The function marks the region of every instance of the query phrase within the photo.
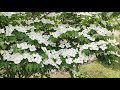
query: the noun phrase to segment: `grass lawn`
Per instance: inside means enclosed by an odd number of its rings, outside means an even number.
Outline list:
[[[120,78],[120,71],[119,70],[115,70],[107,66],[102,65],[100,62],[96,61],[90,63],[89,64],[81,65],[79,69],[80,69],[79,74],[78,72],[79,78]],[[51,73],[51,77],[54,78],[70,78],[69,74],[66,72],[57,72],[55,73]]]
[[[107,66],[102,65],[100,62],[96,61],[92,62],[92,63],[80,66],[80,70],[78,74],[82,77],[85,78],[119,78],[120,76],[120,71],[118,70],[113,69]]]

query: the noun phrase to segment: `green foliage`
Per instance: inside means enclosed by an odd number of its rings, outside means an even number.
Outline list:
[[[30,54],[35,53],[33,52],[35,51],[31,52],[27,49],[27,50],[23,50],[19,48],[17,48],[17,43],[27,42],[28,44],[33,45],[35,46],[37,50],[35,52],[36,52],[40,55],[41,55],[43,60],[48,59],[48,55],[40,48],[44,47],[49,50],[57,50],[55,51],[62,49],[58,46],[60,45],[60,41],[65,40],[67,40],[70,44],[72,48],[77,48],[77,45],[82,45],[87,44],[93,42],[82,34],[83,35],[79,35],[79,32],[82,32],[84,29],[84,27],[88,27],[92,25],[92,24],[96,26],[100,26],[107,29],[111,31],[114,29],[120,29],[120,25],[119,21],[120,13],[118,12],[102,12],[97,14],[87,15],[81,15],[83,14],[78,15],[74,12],[61,12],[61,14],[56,12],[55,14],[60,14],[56,16],[50,16],[48,15],[52,13],[50,12],[25,12],[24,14],[22,13],[14,14],[10,16],[8,16],[0,15],[0,29],[4,29],[6,33],[6,31],[5,27],[10,25],[14,26],[18,25],[29,26],[29,21],[29,20],[33,20],[30,24],[30,26],[36,27],[33,31],[34,31],[38,33],[43,31],[42,35],[50,35],[48,41],[56,44],[56,46],[46,45],[46,43],[41,43],[41,44],[36,40],[32,40],[28,35],[27,37],[26,32],[21,32],[17,30],[14,30],[11,34],[13,35],[9,36],[6,36],[5,33],[0,33],[0,49],[1,51],[8,50],[14,50],[11,52],[15,53],[19,53],[22,54],[26,51],[26,52],[30,52]],[[58,69],[54,66],[49,64],[43,66],[42,61],[39,65],[34,62],[30,62],[29,63],[27,59],[23,60],[18,64],[13,63],[15,62],[9,61],[9,62],[5,60],[0,60],[0,69],[5,71],[3,75],[3,77],[18,77],[20,78],[25,77],[29,77],[34,74],[39,72],[42,78],[44,74],[47,78],[49,73],[52,69]],[[108,64],[112,64],[119,60],[120,59],[117,55],[111,54],[104,55],[109,51],[117,51],[120,47],[119,45],[116,45],[108,44],[106,50],[99,50],[97,51],[93,50],[85,49],[81,52],[88,56],[92,54],[96,54],[98,59],[103,61],[104,63]],[[53,28],[63,24],[64,24],[74,28],[79,27],[80,27],[80,30],[74,31],[76,30],[67,31],[56,38],[52,35],[49,34],[58,31]],[[79,64],[74,63],[70,64],[66,64],[66,58],[61,57],[61,61],[62,61],[61,65],[57,65],[61,68],[60,69],[64,69],[70,73],[71,77],[74,77],[73,69],[78,67]],[[87,34],[94,38],[95,38],[95,42],[101,40],[107,41],[109,39],[114,39],[114,36],[110,35],[100,35],[94,30],[90,30]],[[49,20],[45,23],[44,24],[41,20],[43,19],[47,19]],[[92,76],[87,76],[83,74],[82,73],[80,77],[90,77]],[[2,54],[1,52],[0,55],[0,59],[3,59]],[[48,22],[49,21],[54,21],[55,24]],[[27,31],[27,33],[32,31],[33,30],[31,29]],[[37,19],[39,21],[34,21]],[[53,61],[57,61],[55,60],[53,59]],[[63,30],[64,32],[64,27]],[[77,44],[72,44],[75,43]]]

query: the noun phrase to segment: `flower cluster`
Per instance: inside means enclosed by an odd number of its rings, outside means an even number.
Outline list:
[[[35,62],[39,64],[42,60],[42,57],[37,53],[33,54],[27,53],[22,54],[18,53],[11,54],[10,51],[4,51],[3,56],[4,60],[11,61],[12,61],[16,64],[19,64],[22,60],[27,59],[29,63],[30,62]]]
[[[17,47],[23,49],[28,49],[29,47],[30,51],[35,51],[36,49],[34,45],[30,45],[25,42],[22,43],[18,44],[17,43]]]
[[[79,31],[81,29],[78,27],[76,28],[72,27],[68,26],[70,25],[64,24],[59,24],[58,27],[53,28],[57,31],[56,32],[52,32],[51,35],[52,35],[56,38],[57,38],[62,34],[67,32],[68,31]]]

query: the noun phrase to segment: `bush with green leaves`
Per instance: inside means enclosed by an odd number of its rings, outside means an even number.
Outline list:
[[[113,29],[117,28],[113,21],[115,21],[112,19],[116,19],[118,20],[119,13],[103,12],[0,12],[0,68],[3,72],[1,77],[17,77],[21,78],[26,77],[26,78],[31,76],[36,73],[40,73],[41,77],[46,76],[46,77],[50,77],[49,73],[53,70],[65,70],[69,72],[72,78],[73,77],[74,77],[75,72],[78,71],[78,66],[92,60],[97,59],[110,64],[114,62],[119,62],[119,56],[120,56],[117,52],[119,49],[119,44],[114,38],[114,36],[112,32]]]

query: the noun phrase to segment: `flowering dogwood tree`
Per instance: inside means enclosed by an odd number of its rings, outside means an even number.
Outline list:
[[[25,77],[29,77],[34,74],[36,73],[40,73],[42,78],[44,75],[49,78],[49,73],[53,70],[65,70],[69,72],[72,78],[73,76],[74,78],[74,72],[76,72],[79,65],[79,64],[83,64],[89,62],[87,61],[96,60],[101,60],[105,62],[110,64],[114,62],[119,62],[119,56],[120,56],[117,52],[119,49],[119,43],[116,41],[112,32],[113,29],[119,28],[119,17],[119,13],[106,12],[0,12],[0,68],[4,73],[1,75],[4,77],[14,77],[18,76],[20,78]]]

